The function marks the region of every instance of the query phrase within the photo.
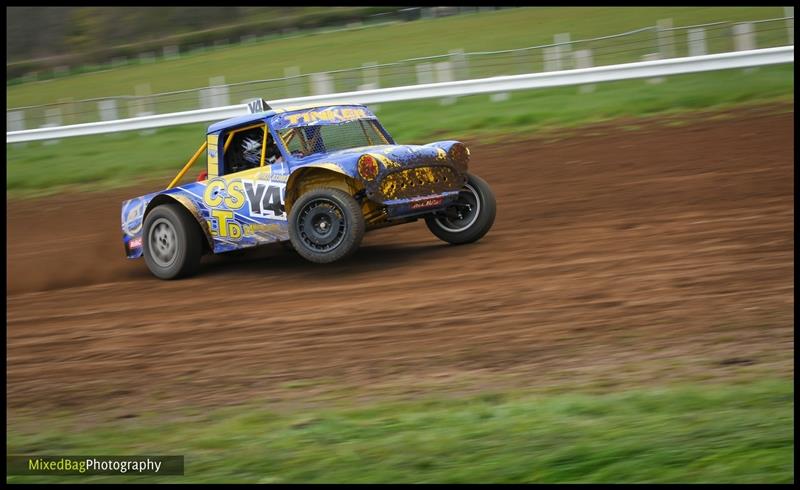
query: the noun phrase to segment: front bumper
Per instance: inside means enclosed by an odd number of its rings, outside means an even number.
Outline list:
[[[416,202],[460,190],[467,182],[467,173],[447,164],[426,162],[414,165],[399,166],[395,168],[384,169],[375,180],[366,183],[366,192],[367,198],[375,202],[391,206],[401,202],[412,201]]]

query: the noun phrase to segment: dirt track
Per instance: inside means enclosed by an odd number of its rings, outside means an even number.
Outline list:
[[[496,226],[481,243],[454,248],[437,241],[421,222],[371,233],[354,259],[322,268],[275,249],[237,260],[211,260],[198,278],[173,282],[153,280],[141,261],[125,261],[118,230],[120,200],[151,189],[8,203],[8,406],[12,410],[59,408],[98,412],[114,406],[128,411],[228,404],[269,395],[277,398],[304,382],[308,390],[348,386],[460,389],[484,385],[546,386],[590,381],[597,386],[756,375],[791,376],[793,368],[793,114],[783,106],[750,109],[681,126],[649,124],[634,133],[607,126],[581,130],[559,141],[540,139],[501,145],[472,144],[473,170],[488,180],[499,198]]]

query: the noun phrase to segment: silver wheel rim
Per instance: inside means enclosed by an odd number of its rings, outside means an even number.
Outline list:
[[[170,221],[164,218],[158,218],[150,228],[148,239],[149,250],[151,258],[161,267],[168,267],[174,263],[177,255],[177,236],[174,227]]]
[[[475,207],[470,209],[471,215],[466,225],[458,226],[446,218],[435,218],[435,222],[444,230],[448,232],[455,233],[462,232],[468,229],[476,222],[481,210],[481,201],[480,196],[474,188],[470,184],[466,184],[464,188],[461,192],[469,192],[475,198]]]

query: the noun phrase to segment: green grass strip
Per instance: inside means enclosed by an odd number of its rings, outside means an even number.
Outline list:
[[[80,477],[8,477],[9,482],[59,481],[266,482],[671,482],[793,483],[793,380],[764,380],[739,384],[671,386],[601,394],[545,394],[495,393],[474,397],[379,403],[362,407],[350,403],[345,406],[286,411],[271,410],[268,405],[228,408],[209,413],[199,412],[171,424],[155,414],[94,427],[71,425],[64,419],[42,417],[35,432],[24,433],[9,424],[8,454],[185,454],[186,472],[184,477],[110,476]]]

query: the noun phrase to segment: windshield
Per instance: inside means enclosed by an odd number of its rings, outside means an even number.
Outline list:
[[[374,121],[366,119],[359,119],[336,124],[331,124],[288,128],[278,131],[289,153],[296,158],[304,158],[314,155],[367,146],[389,144],[387,140]]]

